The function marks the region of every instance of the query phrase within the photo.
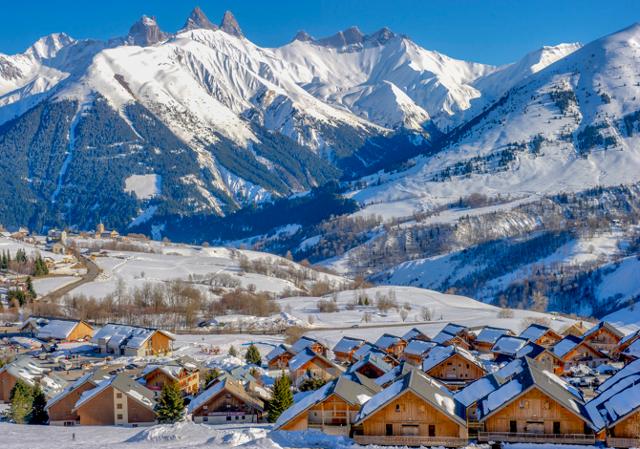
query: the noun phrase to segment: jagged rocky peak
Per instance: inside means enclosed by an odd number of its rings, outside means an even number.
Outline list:
[[[360,31],[358,27],[352,26],[329,37],[322,39],[318,40],[317,43],[324,46],[340,48],[356,44],[360,44],[364,42],[365,35]]]
[[[303,30],[299,30],[296,34],[293,39],[293,41],[310,42],[315,42],[314,38],[305,31]]]
[[[155,17],[150,17],[143,15],[140,19],[132,25],[127,36],[126,40],[130,45],[146,46],[153,45],[166,39],[171,35],[165,32],[160,29],[156,21]]]
[[[26,54],[38,59],[46,59],[55,57],[58,51],[64,47],[75,42],[76,41],[65,33],[53,33],[39,39],[31,46],[27,49]]]
[[[384,27],[379,30],[369,35],[365,36],[365,41],[369,42],[373,42],[379,44],[384,44],[390,40],[396,37],[397,35],[387,27]]]
[[[200,29],[217,30],[218,26],[211,22],[199,6],[196,6],[192,11],[186,21],[181,31],[185,31],[189,30]]]
[[[226,11],[223,16],[222,21],[220,25],[220,29],[231,35],[238,37],[243,37],[242,31],[236,19],[231,11]]]

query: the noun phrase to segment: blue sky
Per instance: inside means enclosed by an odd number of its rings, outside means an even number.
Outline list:
[[[0,17],[0,52],[10,54],[22,51],[40,36],[53,32],[64,31],[76,38],[106,38],[125,34],[131,24],[143,13],[156,16],[163,30],[174,31],[179,28],[192,8],[199,4],[212,21],[217,23],[226,9],[232,10],[248,38],[262,46],[277,46],[288,42],[297,30],[303,29],[317,37],[328,35],[352,25],[357,25],[365,32],[371,32],[384,26],[408,35],[420,45],[458,58],[493,64],[500,64],[514,61],[530,50],[563,42],[586,42],[618,30],[640,20],[640,0],[512,0],[465,1],[461,0],[252,0],[110,0],[106,1],[90,0],[12,0],[3,2]]]

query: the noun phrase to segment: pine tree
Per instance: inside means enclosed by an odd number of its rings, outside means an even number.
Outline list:
[[[232,344],[229,348],[228,353],[229,356],[237,357],[238,355],[238,353],[236,349]]]
[[[184,409],[185,407],[181,392],[177,383],[173,382],[168,382],[163,386],[160,397],[157,403],[155,410],[159,423],[174,423],[181,420],[184,415]]]
[[[209,385],[209,383],[216,379],[220,376],[220,372],[216,369],[212,369],[207,371],[204,378],[204,384],[205,386]]]
[[[27,422],[28,417],[32,411],[33,399],[33,391],[28,385],[21,380],[18,380],[10,392],[10,400],[11,404],[9,412],[9,417],[15,422],[19,424],[23,424]]]
[[[282,413],[293,404],[293,394],[291,390],[291,381],[282,371],[282,375],[275,380],[273,391],[273,396],[267,407],[268,413],[268,418],[270,422],[275,422]]]
[[[49,418],[46,410],[45,409],[47,402],[47,400],[42,390],[38,384],[33,388],[32,395],[33,399],[31,412],[28,418],[29,424],[38,424],[42,425],[47,423]]]
[[[33,286],[32,280],[31,276],[28,276],[26,280],[27,291],[29,295],[33,300],[34,297],[35,299],[37,295]]]
[[[260,353],[256,346],[253,344],[251,344],[248,349],[245,356],[246,361],[250,364],[254,364],[258,366],[261,366],[262,362]]]

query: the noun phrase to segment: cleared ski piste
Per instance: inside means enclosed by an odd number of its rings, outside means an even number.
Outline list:
[[[272,432],[270,425],[238,426],[215,426],[185,422],[172,425],[161,425],[145,428],[101,427],[91,427],[31,426],[0,423],[0,435],[2,435],[2,447],[6,449],[63,449],[72,448],[95,449],[118,448],[145,449],[158,448],[177,449],[242,447],[246,449],[309,449],[313,448],[334,449],[346,449],[363,447],[344,437],[329,436],[316,431],[298,432]],[[591,449],[595,446],[515,444],[503,444],[504,449],[541,449],[551,447],[562,449]],[[489,445],[471,445],[466,448],[476,448],[489,449]],[[371,449],[389,448],[387,446],[375,446],[365,446]]]

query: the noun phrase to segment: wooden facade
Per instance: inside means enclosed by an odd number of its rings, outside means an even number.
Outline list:
[[[587,342],[581,342],[561,357],[562,362],[562,366],[557,369],[563,374],[569,371],[572,366],[583,364],[592,367],[596,367],[608,360],[608,358],[598,350],[592,347]]]
[[[13,375],[6,370],[2,370],[0,373],[0,402],[9,402],[10,397],[10,393],[14,386],[17,380]]]
[[[289,364],[289,360],[293,357],[293,354],[287,351],[286,351],[274,357],[268,361],[268,368],[271,370],[281,370],[287,368]]]
[[[606,326],[603,325],[594,331],[584,336],[584,341],[593,347],[601,351],[608,352],[615,350],[622,338],[621,335],[614,332]]]
[[[153,410],[141,404],[115,388],[109,386],[89,400],[85,402],[75,409],[79,418],[80,425],[91,425],[95,426],[114,425],[150,425],[155,423],[156,418]]]
[[[625,417],[608,428],[607,445],[611,447],[640,447],[640,410],[636,410],[635,412]]]
[[[219,424],[230,423],[256,423],[261,419],[264,407],[256,405],[258,401],[249,399],[246,395],[233,388],[226,386],[219,392],[204,403],[200,405],[192,413],[193,420],[197,423]]]
[[[460,355],[459,353],[455,352],[450,357],[427,371],[428,375],[444,382],[449,385],[453,382],[458,382],[467,383],[483,377],[486,373],[482,367]]]
[[[354,439],[361,444],[402,445],[413,445],[450,444],[454,446],[463,445],[467,442],[467,430],[464,424],[453,419],[431,404],[411,391],[406,391],[366,418],[362,422],[361,431],[362,435],[355,435]]]
[[[75,405],[78,401],[83,393],[96,387],[95,385],[91,380],[87,380],[58,400],[50,406],[47,407],[47,411],[49,416],[49,425],[62,425],[67,426],[79,424],[79,415],[74,409]]]
[[[350,428],[360,408],[359,406],[350,404],[336,394],[331,394],[323,401],[311,407],[281,427],[281,430],[296,431],[302,431],[310,429],[318,429],[328,434],[348,436]]]
[[[547,329],[542,335],[532,342],[537,344],[546,348],[552,347],[554,345],[563,338],[563,337],[551,329]]]
[[[589,330],[582,321],[577,321],[563,330],[561,334],[564,336],[571,335],[577,337],[581,337]]]
[[[182,367],[176,379],[161,368],[163,367],[158,367],[145,375],[144,378],[146,383],[146,387],[155,391],[161,391],[165,384],[176,382],[178,385],[182,393],[186,395],[196,394],[199,389],[199,370],[188,370]]]
[[[71,332],[65,341],[73,341],[89,339],[93,336],[94,330],[92,326],[81,320],[76,325]]]
[[[326,380],[328,381],[337,377],[343,372],[338,367],[322,357],[316,356],[302,365],[302,366],[290,372],[290,376],[294,385],[299,385],[305,378],[312,377]]]
[[[538,388],[534,386],[528,390],[518,395],[506,404],[481,420],[485,430],[479,434],[479,438],[484,441],[488,440],[530,442],[562,442],[571,441],[581,444],[592,443],[596,440],[593,432],[583,418],[565,407]]]

